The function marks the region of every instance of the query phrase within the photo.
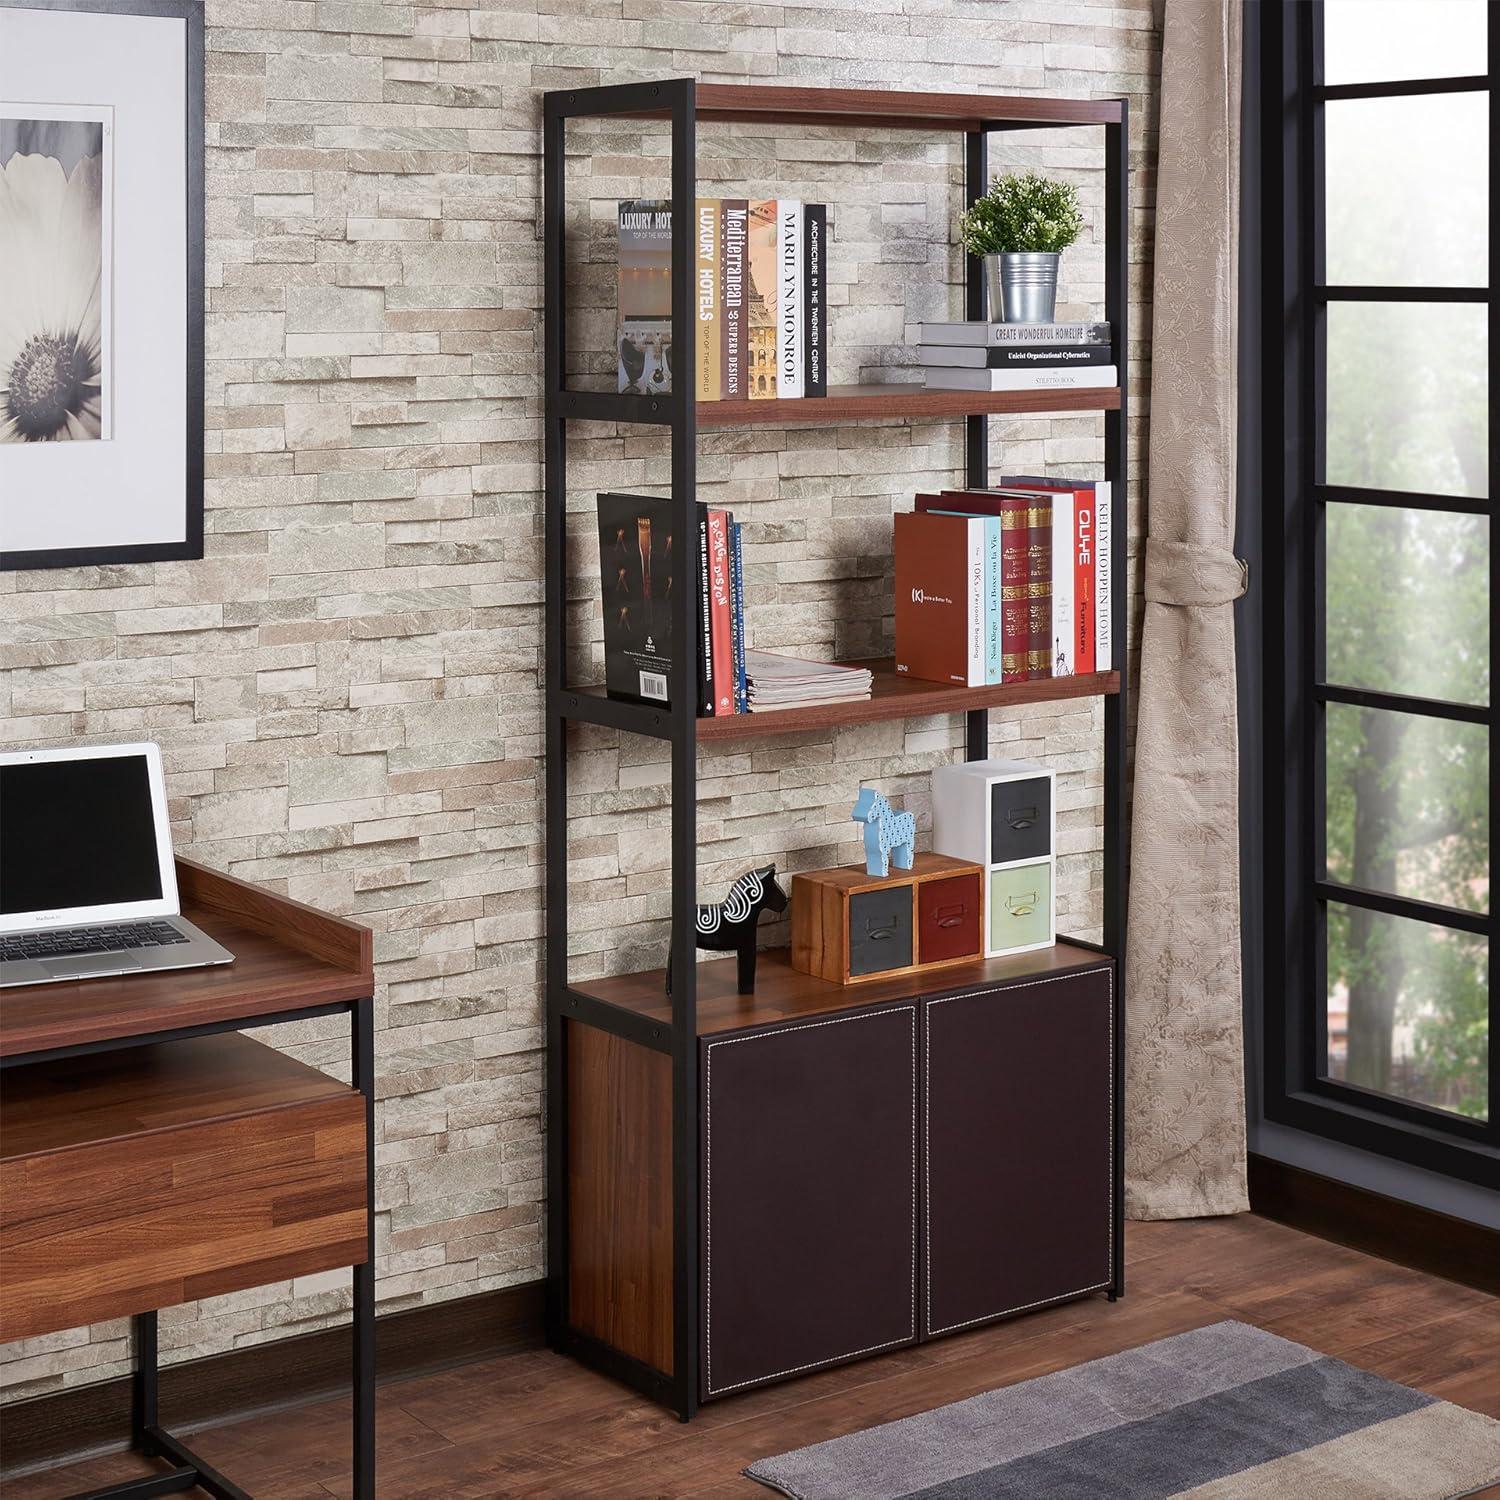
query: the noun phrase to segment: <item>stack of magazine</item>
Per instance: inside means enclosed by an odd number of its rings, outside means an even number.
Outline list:
[[[871,695],[872,675],[868,669],[803,659],[754,649],[746,651],[749,711],[756,712],[820,706],[868,699]]]
[[[825,205],[792,200],[696,198],[693,206],[695,398],[700,401],[797,398],[826,395],[827,221]],[[673,389],[674,363],[671,328],[671,201],[636,199],[618,204],[618,391],[625,394],[663,395]]]
[[[995,392],[1046,389],[1109,388],[1118,384],[1109,323],[991,323],[971,321],[951,323],[923,323],[916,325],[917,356],[927,387]]]

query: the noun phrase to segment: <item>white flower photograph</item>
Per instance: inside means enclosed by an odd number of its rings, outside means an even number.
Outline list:
[[[0,444],[98,441],[111,437],[110,293],[112,109],[0,103]]]

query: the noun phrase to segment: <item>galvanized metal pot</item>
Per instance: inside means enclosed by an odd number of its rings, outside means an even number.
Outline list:
[[[993,322],[1049,322],[1054,321],[1060,256],[1059,252],[1017,252],[987,255],[983,258],[989,320]]]

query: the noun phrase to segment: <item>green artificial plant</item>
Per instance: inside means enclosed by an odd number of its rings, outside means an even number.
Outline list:
[[[1084,227],[1075,185],[1046,178],[1034,172],[1007,174],[993,179],[989,190],[959,217],[959,234],[967,252],[977,256],[1019,252],[1061,252],[1074,243]]]

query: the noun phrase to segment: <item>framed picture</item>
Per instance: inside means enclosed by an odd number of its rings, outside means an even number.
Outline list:
[[[0,0],[0,568],[19,569],[198,558],[203,552],[203,420],[204,203],[203,18],[201,0]]]

